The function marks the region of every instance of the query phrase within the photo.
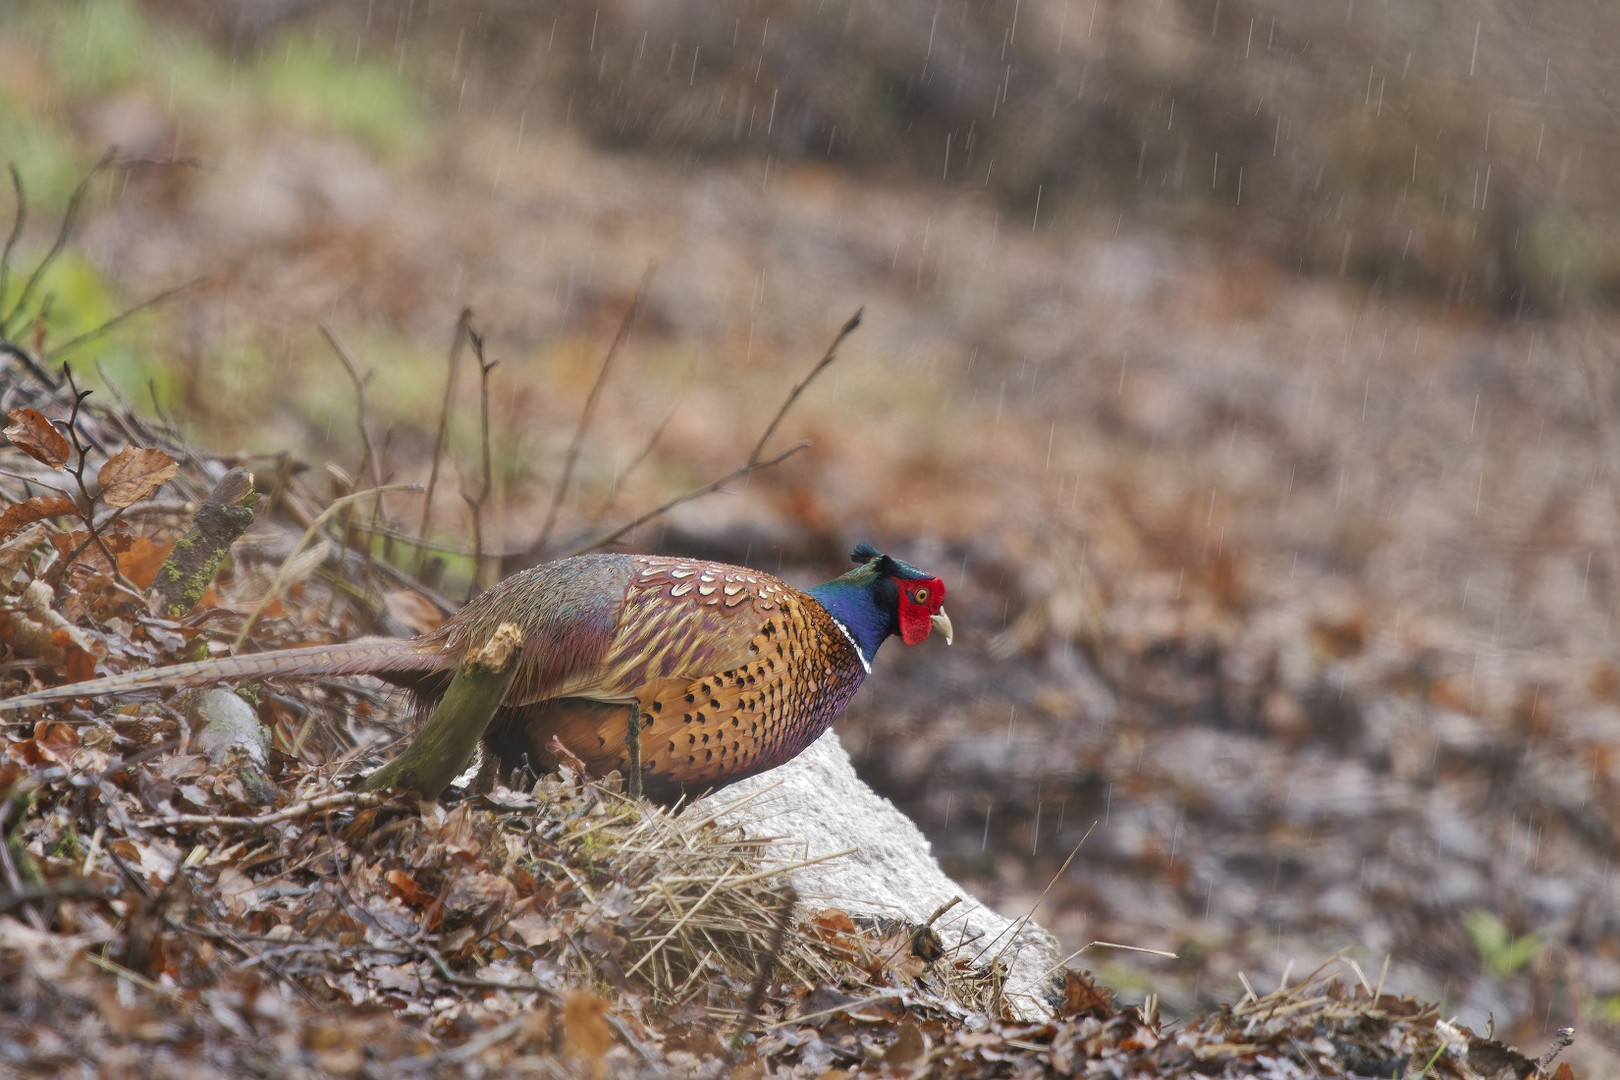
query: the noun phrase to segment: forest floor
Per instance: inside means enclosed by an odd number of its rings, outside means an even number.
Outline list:
[[[425,476],[450,339],[464,307],[485,339],[495,468],[483,549],[525,552],[539,539],[566,452],[612,336],[641,293],[635,325],[608,375],[556,535],[576,538],[728,470],[747,456],[777,405],[857,308],[865,324],[772,444],[813,446],[727,494],[691,503],[623,540],[632,549],[695,552],[817,581],[863,538],[942,574],[959,639],[951,649],[892,650],[838,728],[866,777],[918,821],[950,872],[1007,915],[1034,914],[1072,949],[1107,940],[1176,957],[1093,947],[1079,961],[1122,996],[1186,1018],[1346,955],[1390,988],[1539,1055],[1561,1026],[1578,1030],[1567,1059],[1596,1077],[1620,1067],[1620,927],[1612,864],[1620,815],[1620,681],[1611,628],[1620,588],[1620,454],[1614,325],[1587,311],[1505,322],[1495,314],[1379,294],[1353,279],[1305,278],[1240,244],[1199,243],[1143,215],[1066,208],[1017,222],[969,185],[935,186],[770,159],[672,160],[603,150],[566,125],[513,115],[494,88],[474,83],[413,149],[387,150],[305,125],[182,131],[151,92],[109,97],[74,117],[79,133],[138,152],[197,154],[201,167],[124,166],[94,190],[73,246],[128,301],[202,277],[141,339],[104,359],[106,376],[136,399],[159,351],[158,402],[195,445],[265,470],[287,449],[311,466],[360,472],[353,391],[317,330],[329,324],[359,360],[391,481]],[[478,489],[478,380],[464,369],[454,392],[458,473],[431,507],[441,537],[470,535],[462,490]],[[399,495],[391,513],[414,525],[423,507]],[[656,428],[657,451],[627,473]]]

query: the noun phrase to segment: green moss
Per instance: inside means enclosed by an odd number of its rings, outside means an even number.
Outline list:
[[[85,854],[85,848],[76,831],[68,830],[61,835],[51,847],[49,853],[54,858],[77,861],[83,858]]]

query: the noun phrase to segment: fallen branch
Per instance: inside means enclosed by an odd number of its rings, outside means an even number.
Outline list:
[[[456,776],[465,769],[516,673],[523,643],[522,631],[513,623],[501,623],[487,644],[458,670],[441,701],[402,755],[364,779],[361,790],[405,789],[425,800],[435,800]]]
[[[198,506],[192,527],[174,546],[160,568],[154,582],[166,612],[170,617],[179,618],[193,610],[212,581],[231,546],[253,522],[258,495],[254,488],[252,472],[237,466],[226,472],[207,499]]]

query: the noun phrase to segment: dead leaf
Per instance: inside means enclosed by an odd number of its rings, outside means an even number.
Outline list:
[[[606,1053],[613,1044],[613,1030],[605,1018],[611,1004],[598,994],[587,990],[577,990],[569,993],[565,999],[563,1028],[565,1053],[590,1067],[598,1076],[602,1070]]]
[[[485,872],[461,874],[455,879],[445,899],[445,910],[467,917],[482,915],[511,904],[517,899],[516,889],[509,880],[497,874]]]
[[[1108,989],[1096,986],[1090,972],[1077,972],[1071,969],[1065,972],[1064,1001],[1058,1012],[1059,1017],[1066,1019],[1081,1015],[1092,1016],[1098,1019],[1107,1019],[1116,1013],[1113,996]]]
[[[0,544],[0,592],[11,592],[17,575],[40,547],[47,530],[43,525],[34,524]],[[6,530],[0,526],[0,537],[4,537]]]
[[[35,580],[25,588],[16,607],[0,616],[0,637],[9,643],[19,656],[59,665],[67,660],[70,652],[78,652],[89,656],[96,644],[81,630],[70,623],[52,608],[52,590],[43,581]]]
[[[11,423],[3,432],[13,445],[41,463],[59,470],[65,468],[72,449],[68,439],[42,414],[31,408],[16,408],[8,413]]]
[[[136,536],[128,550],[119,555],[117,561],[121,572],[140,589],[146,589],[152,584],[173,546],[172,542],[159,542],[145,536]]]
[[[421,888],[410,874],[401,869],[392,869],[386,873],[385,878],[390,888],[399,899],[413,907],[427,907],[434,903],[434,896]]]
[[[232,919],[240,919],[250,910],[258,906],[260,898],[252,880],[234,867],[226,867],[220,873],[217,884],[220,897]]]
[[[178,469],[178,461],[163,451],[149,448],[126,447],[106,462],[98,472],[97,478],[103,489],[103,502],[115,508],[125,508],[148,497],[175,475]]]
[[[28,525],[45,518],[66,514],[78,514],[78,506],[72,499],[62,496],[37,496],[20,503],[13,504],[0,513],[0,538],[6,537]]]
[[[909,1021],[905,1021],[897,1025],[895,1039],[883,1054],[883,1062],[885,1066],[895,1069],[902,1069],[921,1058],[927,1051],[926,1039],[916,1023]]]
[[[537,912],[530,911],[510,919],[506,924],[506,930],[519,938],[525,946],[531,948],[561,940],[562,930],[555,921]]]
[[[387,591],[383,598],[388,612],[415,633],[424,634],[436,629],[444,621],[443,613],[432,603],[415,591],[402,589]]]

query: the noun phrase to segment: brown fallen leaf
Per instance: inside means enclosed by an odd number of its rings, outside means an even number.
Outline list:
[[[444,619],[443,613],[430,601],[415,591],[404,589],[395,589],[385,593],[384,602],[388,612],[415,633],[424,634],[438,628]]]
[[[385,875],[385,879],[396,897],[411,906],[424,908],[433,904],[435,899],[433,895],[422,889],[408,872],[400,869],[390,869]]]
[[[119,570],[139,588],[144,590],[151,585],[173,546],[172,541],[160,542],[145,536],[137,536],[133,540],[128,550],[119,554],[117,560]]]
[[[66,514],[78,514],[78,506],[72,499],[62,496],[37,496],[23,502],[10,505],[0,514],[0,538],[7,537],[28,525],[46,518]]]
[[[608,1000],[592,991],[578,990],[569,993],[565,999],[563,1025],[565,1054],[588,1066],[596,1076],[602,1073],[606,1053],[613,1045],[613,1031],[605,1017],[610,1007]]]
[[[66,437],[42,414],[31,408],[17,408],[9,412],[10,423],[3,433],[18,448],[41,463],[56,469],[64,469],[71,453],[71,445]]]
[[[70,623],[52,608],[52,590],[43,581],[35,580],[24,589],[16,607],[0,616],[0,637],[9,643],[19,656],[56,665],[64,664],[76,652],[90,657],[96,645],[85,632]]]
[[[125,508],[148,497],[175,475],[178,470],[178,461],[163,451],[149,448],[126,447],[106,462],[97,473],[97,478],[103,489],[103,502],[115,508]]]

